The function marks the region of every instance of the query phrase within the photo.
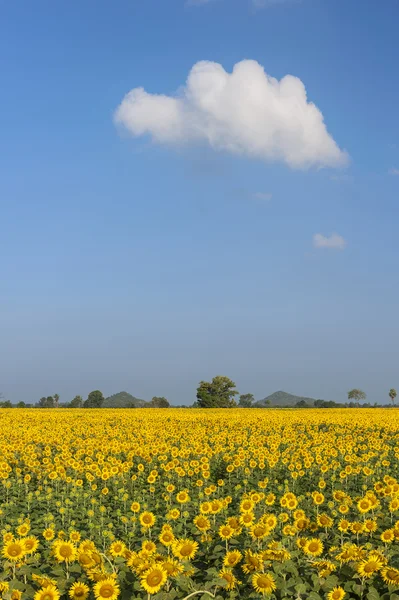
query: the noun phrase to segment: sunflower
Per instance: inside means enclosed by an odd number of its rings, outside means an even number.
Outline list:
[[[253,575],[251,580],[252,586],[257,592],[264,595],[268,595],[272,593],[276,589],[276,585],[274,577],[271,573],[256,573]]]
[[[69,538],[73,543],[77,543],[79,542],[81,538],[81,534],[77,531],[74,530],[70,532]]]
[[[25,551],[23,542],[20,540],[14,540],[5,544],[3,548],[3,553],[2,551],[4,557],[11,561],[17,562],[25,555],[26,551]]]
[[[319,556],[323,551],[323,544],[320,539],[314,538],[312,538],[308,540],[304,546],[303,549],[306,555],[307,554],[313,556]]]
[[[240,506],[240,512],[244,513],[247,512],[252,512],[253,509],[255,505],[255,503],[253,500],[249,499],[245,499],[241,501]]]
[[[252,552],[250,549],[245,552],[245,561],[242,566],[244,573],[248,574],[262,567],[262,563],[260,555]]]
[[[126,549],[126,545],[122,542],[117,540],[113,542],[110,546],[109,550],[110,554],[114,557],[117,557],[124,556]]]
[[[172,547],[173,552],[176,557],[182,560],[190,560],[195,557],[198,549],[198,542],[188,539],[181,539],[176,541]]]
[[[140,579],[140,582],[143,588],[150,594],[154,594],[158,593],[167,580],[167,571],[161,566],[156,565],[150,568],[144,573]]]
[[[177,493],[176,498],[177,502],[181,503],[179,504],[184,504],[190,501],[190,497],[186,490]]]
[[[371,519],[366,519],[364,522],[364,530],[366,533],[370,533],[370,534],[376,531],[377,527],[377,523],[375,520]]]
[[[139,518],[141,525],[145,528],[152,528],[155,523],[156,519],[155,515],[151,512],[146,511],[141,514]]]
[[[86,600],[88,597],[90,590],[90,589],[85,583],[77,581],[70,588],[68,592],[69,597],[73,600]]]
[[[165,530],[163,531],[162,531],[158,538],[161,543],[165,546],[167,547],[171,545],[172,545],[175,540],[175,536],[171,530]]]
[[[21,543],[22,543],[26,554],[33,554],[37,549],[39,544],[39,540],[34,536],[29,536],[29,537],[21,539]]]
[[[55,536],[55,533],[53,529],[52,528],[48,528],[44,530],[42,534],[45,540],[46,539],[48,541],[52,540]]]
[[[324,502],[325,498],[323,494],[319,492],[315,492],[313,495],[313,501],[315,505],[320,505]]]
[[[341,600],[345,597],[345,592],[343,588],[339,586],[335,586],[327,595],[327,600]]]
[[[364,523],[363,523],[359,521],[356,521],[351,523],[350,528],[352,532],[358,535],[364,531]]]
[[[371,509],[371,505],[370,501],[366,498],[362,498],[358,501],[357,506],[358,510],[361,514],[365,514],[366,513]]]
[[[154,554],[156,551],[156,544],[153,542],[149,540],[144,540],[142,543],[142,552],[144,552],[148,555]]]
[[[115,581],[114,577],[107,577],[100,581],[95,584],[93,589],[95,597],[98,600],[100,599],[115,600],[118,598],[120,591],[119,585]]]
[[[22,600],[22,592],[19,590],[15,590],[17,589],[13,590],[12,590],[10,598],[10,600]]]
[[[163,560],[161,564],[162,568],[166,571],[168,577],[175,577],[181,573],[182,573],[184,569],[182,565],[176,560],[171,558],[170,558]]]
[[[13,540],[14,538],[14,537],[13,533],[9,531],[10,532],[7,532],[3,535],[3,539],[4,543],[7,543]]]
[[[42,588],[36,592],[34,596],[34,600],[59,600],[60,598],[60,594],[56,586],[54,585],[49,585],[47,586]]]
[[[74,544],[68,541],[59,540],[53,544],[53,552],[58,562],[72,562],[76,560],[77,554],[77,550]]]
[[[389,529],[382,532],[380,538],[383,542],[387,543],[391,543],[394,539],[395,537],[393,529]]]
[[[226,554],[223,561],[223,565],[229,567],[233,567],[237,565],[242,559],[242,553],[238,550],[234,550],[226,553]]]
[[[232,538],[235,532],[233,528],[232,528],[228,525],[222,525],[219,529],[218,533],[219,533],[220,538],[223,540],[228,540]]]
[[[327,513],[323,513],[317,516],[317,524],[321,527],[328,528],[332,527],[333,523],[333,519],[326,514]]]
[[[245,527],[249,527],[254,523],[255,519],[255,517],[253,513],[251,512],[242,513],[239,519],[240,524],[244,525]]]
[[[139,512],[141,507],[139,502],[133,502],[130,507],[130,509],[133,513],[137,513]]]
[[[381,571],[381,575],[385,583],[392,585],[399,585],[399,570],[395,568],[386,566]]]
[[[350,521],[349,521],[346,519],[341,519],[339,522],[338,526],[338,530],[341,532],[347,532],[351,525]]]
[[[57,584],[56,580],[53,579],[49,577],[44,577],[33,573],[31,578],[35,581],[43,588],[50,586],[56,586]]]
[[[260,523],[256,524],[255,524],[250,527],[250,534],[253,540],[256,540],[263,539],[269,535],[270,534],[270,530],[267,526],[267,525]]]
[[[361,561],[357,566],[357,571],[359,575],[366,578],[370,578],[374,573],[378,571],[383,567],[383,563],[378,556],[374,555],[370,555],[367,559]]]
[[[0,595],[2,595],[4,593],[8,592],[9,588],[9,583],[5,581],[0,581]]]
[[[29,533],[30,529],[30,524],[28,523],[23,523],[17,528],[17,532],[19,536],[25,536]]]
[[[201,514],[201,515],[195,517],[193,521],[198,530],[202,532],[205,532],[211,528],[211,524],[208,518]]]
[[[222,569],[218,574],[220,578],[225,580],[227,584],[227,585],[224,586],[226,590],[230,591],[231,590],[235,589],[240,582],[238,580],[233,574],[231,569]]]

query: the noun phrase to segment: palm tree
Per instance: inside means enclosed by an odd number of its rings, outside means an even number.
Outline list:
[[[60,396],[58,394],[54,394],[53,399],[54,397],[54,404],[57,409],[59,406],[59,400]]]
[[[389,396],[391,400],[393,405],[395,404],[395,399],[397,395],[397,393],[395,389],[393,387],[389,392]]]

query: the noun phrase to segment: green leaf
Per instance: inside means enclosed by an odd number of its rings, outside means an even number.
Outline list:
[[[370,600],[380,600],[380,595],[378,591],[373,587],[370,587],[367,594],[367,599]]]

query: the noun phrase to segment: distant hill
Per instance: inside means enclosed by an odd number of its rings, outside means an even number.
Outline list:
[[[105,399],[103,405],[104,408],[128,408],[132,407],[138,408],[146,406],[148,403],[144,400],[135,397],[128,393],[123,391],[113,395]]]
[[[282,391],[278,391],[265,398],[254,403],[255,407],[264,407],[268,406],[277,407],[294,407],[299,401],[303,400],[310,406],[314,406],[315,399],[306,397],[302,397],[298,396]]]

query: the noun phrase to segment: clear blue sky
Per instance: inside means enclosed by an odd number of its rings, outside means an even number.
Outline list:
[[[198,381],[221,373],[232,377],[241,392],[253,392],[258,399],[279,389],[320,398],[344,400],[349,387],[363,388],[371,401],[387,401],[389,387],[399,387],[398,250],[399,183],[398,42],[399,3],[395,0],[276,0],[257,7],[248,0],[216,0],[189,5],[182,0],[86,0],[82,2],[41,0],[0,3],[0,211],[1,233],[0,284],[0,391],[12,401],[36,402],[41,396],[59,393],[63,402],[98,388],[108,395],[125,389],[138,397],[166,396],[174,403],[192,403]],[[248,99],[231,92],[235,113],[223,99],[220,116],[210,121],[216,132],[211,141],[204,132],[209,123],[203,112],[185,113],[180,141],[156,138],[154,127],[165,125],[158,100],[147,95],[144,135],[136,134],[144,116],[135,114],[135,132],[115,124],[114,114],[127,92],[140,86],[150,94],[179,95],[182,112],[189,103],[183,87],[191,68],[202,60],[218,63],[229,73],[243,59],[255,60],[277,81],[289,74],[299,78],[324,118],[330,140],[350,156],[345,165],[293,165],[279,153],[288,126],[285,112],[278,113],[280,96],[262,126],[255,127],[240,153],[225,146],[247,132],[238,115]],[[277,120],[277,146],[271,159],[249,151],[251,144],[269,139],[262,128]],[[196,135],[190,129],[194,117],[200,119]],[[259,115],[270,108],[259,100]],[[227,113],[224,134],[217,129]],[[287,152],[297,139],[287,139]],[[314,164],[322,150],[316,145]],[[301,143],[294,157],[302,157]],[[315,133],[305,124],[306,135]]]

